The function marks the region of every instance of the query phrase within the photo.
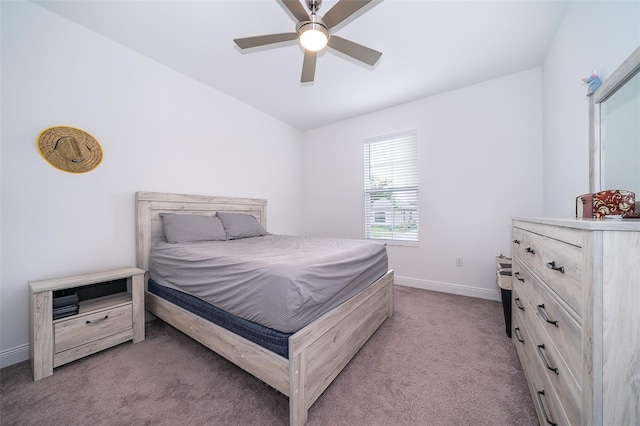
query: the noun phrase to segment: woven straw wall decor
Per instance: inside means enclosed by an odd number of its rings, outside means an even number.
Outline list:
[[[95,169],[101,163],[103,156],[102,148],[97,139],[88,133],[80,129],[66,126],[55,126],[43,130],[38,137],[37,142],[38,149],[43,158],[54,167],[62,171],[73,173],[85,173]]]

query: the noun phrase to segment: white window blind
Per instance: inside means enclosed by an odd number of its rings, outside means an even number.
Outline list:
[[[365,238],[412,244],[417,244],[419,235],[418,228],[419,221],[418,208],[418,173],[417,130],[364,140],[364,148],[365,172],[364,180],[365,196]]]

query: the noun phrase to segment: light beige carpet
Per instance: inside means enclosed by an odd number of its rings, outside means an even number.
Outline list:
[[[511,340],[506,336],[501,303],[404,287],[395,286],[395,316],[386,321],[309,411],[308,425],[538,425],[537,419],[521,367]],[[55,369],[53,376],[33,383],[28,361],[0,370],[0,424],[8,425],[287,425],[289,420],[287,398],[166,324],[156,321],[146,326],[147,340],[137,344],[127,343]]]

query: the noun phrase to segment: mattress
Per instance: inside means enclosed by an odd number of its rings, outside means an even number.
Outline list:
[[[283,333],[235,316],[218,308],[203,300],[178,290],[159,285],[149,278],[148,283],[148,291],[186,310],[222,327],[267,349],[288,359],[288,351],[289,345],[288,338],[293,334],[289,333]]]
[[[325,313],[347,300],[374,282],[388,271],[386,244],[371,241],[315,237],[301,237],[278,235],[265,236],[225,241],[208,241],[184,243],[157,242],[151,251],[149,263],[149,276],[158,284],[184,292],[203,300],[233,315],[284,333],[294,333]]]

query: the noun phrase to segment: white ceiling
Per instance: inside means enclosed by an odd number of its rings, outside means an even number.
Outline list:
[[[304,50],[294,41],[241,51],[231,40],[250,36],[295,31],[295,20],[286,8],[277,0],[133,1],[101,0],[79,1],[33,1],[43,7],[273,116],[302,130],[306,130],[439,93],[540,66],[560,23],[567,4],[562,1],[481,1],[375,0],[333,29],[333,33],[384,53],[373,69],[331,49],[319,53],[314,83],[299,83]],[[337,0],[324,0],[319,12],[320,17],[335,4]]]

